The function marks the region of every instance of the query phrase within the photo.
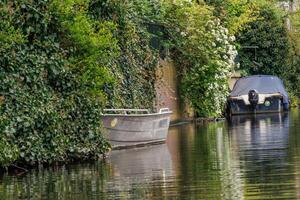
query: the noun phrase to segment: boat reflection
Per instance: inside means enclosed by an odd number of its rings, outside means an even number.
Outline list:
[[[148,146],[148,147],[123,150],[114,151],[109,155],[109,160],[114,169],[115,175],[122,177],[129,177],[133,176],[137,178],[140,176],[145,177],[145,176],[150,177],[155,177],[172,176],[172,162],[170,154],[168,148],[166,144],[162,144],[160,145]]]
[[[279,124],[285,123],[283,124],[288,125],[289,119],[289,114],[288,112],[284,112],[282,113],[269,113],[265,114],[249,115],[241,115],[231,116],[230,120],[228,122],[230,126],[238,126],[242,125],[247,122],[250,122],[252,126],[254,125],[258,126],[260,122],[265,122]]]
[[[172,162],[167,143],[158,145],[148,146],[142,148],[138,148],[122,150],[116,150],[112,151],[107,160],[112,168],[113,170],[113,175],[110,180],[106,182],[106,191],[113,190],[113,195],[110,197],[116,198],[129,199],[137,197],[151,198],[153,197],[166,196],[168,192],[167,187],[168,180],[172,180],[173,174]]]
[[[294,171],[286,164],[289,158],[288,152],[289,142],[289,113],[278,113],[276,114],[266,114],[246,116],[234,116],[229,123],[229,127],[231,146],[232,151],[237,152],[241,165],[240,167],[246,181],[244,187],[248,188],[244,195],[249,197],[254,195],[266,198],[267,196],[285,198],[293,196],[295,194],[294,185],[290,182],[294,178],[294,174],[289,172]],[[285,192],[279,192],[278,188]]]
[[[240,149],[244,149],[248,152],[255,149],[255,155],[259,156],[258,152],[269,149],[271,150],[274,149],[286,149],[288,145],[289,129],[289,117],[288,113],[278,113],[274,114],[249,115],[241,116],[233,116],[229,122],[229,130],[231,134],[231,141]],[[276,152],[270,150],[268,153],[272,154]],[[263,152],[264,156],[268,152]],[[276,157],[278,155],[272,155]]]

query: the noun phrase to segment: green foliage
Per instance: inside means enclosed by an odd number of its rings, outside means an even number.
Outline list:
[[[106,81],[111,79],[108,74],[101,71],[109,71],[107,66],[101,64],[113,58],[112,54],[107,55],[107,51],[115,51],[114,47],[107,45],[115,40],[107,41],[112,35],[110,27],[106,29],[100,27],[96,33],[87,32],[86,37],[92,36],[86,40],[77,34],[83,30],[76,29],[77,24],[71,24],[60,32],[58,28],[63,26],[64,22],[58,11],[54,12],[47,1],[40,1],[36,3],[25,1],[16,1],[12,4],[5,4],[6,8],[1,10],[1,15],[6,16],[5,20],[1,21],[1,26],[7,28],[0,31],[10,40],[1,39],[0,58],[0,94],[1,138],[0,145],[2,156],[0,160],[0,165],[8,165],[16,160],[29,163],[42,163],[97,156],[108,150],[109,145],[103,137],[99,114],[104,105],[105,92],[101,89]],[[84,58],[89,61],[91,65],[79,65],[80,58]],[[104,61],[95,55],[104,55],[108,58]],[[86,78],[89,72],[94,73],[95,77]],[[91,49],[86,53],[82,54],[86,49]],[[93,41],[89,46],[84,46],[84,42],[87,45]],[[7,13],[7,10],[15,11]],[[97,89],[96,93],[91,92]]]
[[[153,108],[154,96],[155,69],[160,57],[173,60],[177,63],[178,75],[181,79],[181,97],[193,106],[198,116],[207,116],[212,117],[221,115],[228,92],[227,79],[235,67],[236,46],[240,47],[241,70],[251,74],[262,73],[280,75],[294,94],[300,91],[294,83],[300,83],[298,66],[300,62],[298,31],[287,32],[284,24],[285,14],[265,0],[247,1],[228,0],[224,1],[150,0],[134,0],[130,1],[112,0],[45,0],[37,1],[17,0],[15,1],[1,1],[0,7],[0,165],[5,166],[17,161],[31,163],[40,163],[98,156],[109,149],[109,145],[103,137],[99,113],[104,107]],[[294,28],[298,27],[297,21],[299,17],[296,12],[291,17]],[[258,46],[255,59],[254,51],[243,47]],[[233,33],[238,39],[236,44]]]
[[[289,93],[290,104],[291,102],[290,106],[293,107],[298,107],[300,105],[300,101],[299,96],[295,95],[294,92],[295,91]]]
[[[292,103],[296,102],[295,94],[299,94],[300,90],[298,86],[300,82],[299,75],[300,53],[299,49],[300,45],[299,35],[297,32],[297,28],[299,24],[299,16],[297,12],[289,14],[288,18],[287,20],[287,15],[284,11],[277,7],[275,2],[261,0],[256,2],[257,18],[253,21],[246,24],[247,28],[237,33],[237,41],[240,47],[239,53],[241,69],[249,74],[271,74],[276,75],[283,79],[284,82],[290,93]],[[288,30],[288,23],[290,21],[292,29]],[[256,46],[258,49],[249,48]]]
[[[221,19],[224,26],[228,29],[231,34],[235,34],[247,28],[247,24],[257,19],[258,17],[258,4],[262,2],[259,0],[252,1],[242,0],[221,0],[223,1],[217,0],[205,0],[209,5],[213,5],[214,7],[214,14]]]
[[[23,43],[24,41],[22,36],[19,32],[19,31],[14,28],[14,27],[10,25],[8,21],[1,21],[0,24],[0,42],[8,47],[14,43]]]
[[[208,116],[212,117],[221,115],[228,91],[227,82],[227,78],[233,69],[234,65],[233,61],[236,55],[236,51],[233,45],[234,37],[230,36],[227,29],[223,27],[218,19],[213,16],[211,7],[201,4],[184,1],[178,1],[178,3],[171,3],[167,0],[168,8],[166,12],[166,30],[172,43],[171,46],[173,53],[172,58],[176,61],[181,72],[182,80],[182,85],[181,92],[183,96],[195,109],[198,116]]]
[[[114,77],[116,77],[116,84],[106,84],[106,91],[108,95],[108,107],[147,108],[152,108],[155,96],[154,84],[155,78],[155,69],[158,59],[158,53],[149,46],[152,37],[149,32],[147,24],[153,16],[153,12],[154,1],[137,0],[129,1],[122,1],[118,0],[108,1],[104,1],[94,0],[90,8],[90,12],[94,19],[101,21],[106,20],[110,21],[117,25],[117,29],[115,33],[121,53],[117,59],[115,59],[115,65],[111,66],[111,71]]]
[[[261,7],[260,14],[261,19],[255,21],[250,23],[248,29],[239,34],[237,41],[239,42],[242,47],[239,52],[241,60],[241,69],[247,69],[250,74],[273,74],[278,75],[285,71],[286,65],[286,59],[289,48],[288,35],[287,31],[284,24],[284,18],[280,14],[279,10],[269,5]],[[249,46],[258,46],[257,50],[245,48]]]
[[[72,0],[66,2],[62,1],[54,0],[51,5],[53,12],[55,12],[59,19],[62,31],[66,31],[68,33],[64,35],[65,42],[64,40],[63,48],[73,51],[70,60],[71,64],[77,68],[82,75],[82,81],[90,90],[93,94],[102,95],[100,91],[101,91],[106,83],[111,83],[114,81],[109,69],[113,64],[113,60],[117,58],[119,51],[116,38],[114,38],[113,33],[116,28],[115,24],[107,21],[101,22],[94,20],[88,15],[89,1],[85,0],[72,1]]]
[[[56,0],[46,1],[33,1],[19,0],[12,2],[5,2],[1,4],[0,15],[3,19],[0,23],[0,111],[0,123],[1,133],[0,148],[1,152],[0,165],[8,165],[16,161],[30,163],[43,163],[98,156],[109,149],[109,145],[103,137],[100,116],[101,109],[107,106],[111,107],[146,107],[150,109],[153,105],[155,68],[157,61],[158,54],[149,47],[150,37],[144,22],[133,17],[144,11],[138,8],[143,4],[136,4],[118,1],[106,1],[75,0],[61,1]]]
[[[122,53],[116,63],[112,68],[114,76],[120,78],[116,85],[107,87],[110,101],[109,105],[116,107],[125,107],[130,106],[139,107],[143,106],[152,107],[154,95],[154,73],[158,55],[159,52],[161,57],[169,56],[177,62],[180,75],[182,79],[182,96],[189,101],[196,110],[199,116],[217,116],[221,114],[228,90],[227,85],[227,77],[232,70],[234,63],[232,62],[236,52],[232,43],[235,37],[230,37],[227,30],[222,27],[213,15],[212,8],[208,6],[203,2],[175,1],[137,0],[126,2],[116,0],[112,1],[93,1],[90,11],[94,19],[113,21],[117,26],[116,36]],[[151,92],[145,99],[144,91]],[[170,50],[170,55],[164,54]]]
[[[11,128],[10,130],[7,126],[9,123],[8,119],[6,116],[2,115],[0,117],[0,130],[4,130],[0,132],[0,166],[6,166],[7,164],[12,162],[19,158],[19,151],[18,147],[14,143],[14,138],[13,134],[10,134],[15,132],[15,129]],[[0,106],[0,110],[2,109]],[[0,112],[1,114],[1,110]]]
[[[289,42],[290,46],[289,53],[287,56],[287,64],[286,68],[283,73],[283,75],[289,88],[292,93],[295,93],[291,96],[299,97],[300,95],[300,67],[299,69],[300,63],[300,31],[299,33],[300,27],[300,11],[296,11],[298,12],[290,13],[289,15],[291,30],[289,30]],[[299,101],[293,101],[295,102],[299,104]],[[297,98],[292,98],[295,99]]]

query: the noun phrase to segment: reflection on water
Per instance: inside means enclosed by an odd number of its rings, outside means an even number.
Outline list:
[[[245,190],[244,195],[249,198],[272,199],[296,199],[295,178],[295,172],[293,169],[293,164],[289,155],[289,130],[295,127],[288,127],[293,125],[289,123],[289,116],[286,112],[285,114],[259,115],[255,117],[243,116],[233,118],[229,130],[231,137],[230,142],[232,143],[231,147],[231,151],[238,153],[240,164],[240,168],[243,172],[242,176],[245,181],[244,186]]]
[[[296,109],[288,114],[274,114],[251,116],[235,116],[229,122],[213,123],[205,125],[188,124],[170,129],[166,144],[134,149],[118,151],[113,151],[105,161],[69,165],[64,167],[53,168],[41,170],[34,170],[27,174],[20,176],[5,174],[0,178],[0,199],[117,199],[244,199],[300,199],[300,118],[299,113]]]

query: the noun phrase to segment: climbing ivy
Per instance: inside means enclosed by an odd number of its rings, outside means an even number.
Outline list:
[[[152,10],[151,6],[154,2],[142,0],[125,1],[115,0],[100,0],[95,0],[91,2],[90,12],[94,19],[100,21],[107,20],[117,25],[117,29],[115,33],[121,53],[117,59],[115,59],[115,65],[110,69],[116,79],[116,85],[106,84],[106,91],[108,95],[108,107],[143,108],[154,108],[153,104],[155,96],[154,82],[155,80],[155,68],[158,62],[158,52],[150,47],[151,36],[148,29],[149,16]]]
[[[109,69],[109,60],[119,53],[112,39],[113,25],[109,24],[103,25],[92,21],[85,12],[85,7],[74,13],[66,27],[66,23],[69,13],[64,13],[58,8],[54,10],[53,5],[46,1],[32,2],[20,0],[12,2],[2,3],[0,11],[1,15],[0,64],[0,95],[1,99],[0,116],[1,137],[0,146],[2,154],[0,160],[2,165],[8,165],[14,161],[30,163],[41,163],[67,160],[81,158],[87,158],[100,155],[108,150],[109,145],[103,137],[99,114],[105,103],[104,83],[110,82]],[[78,6],[83,6],[80,2],[70,1],[74,10]],[[85,25],[80,29],[78,20]]]
[[[44,163],[94,157],[102,154],[109,149],[109,145],[103,137],[103,131],[100,118],[100,112],[105,107],[143,107],[152,108],[155,95],[154,87],[155,67],[157,63],[158,54],[149,47],[150,37],[147,33],[147,28],[142,21],[134,19],[131,11],[137,9],[135,4],[110,1],[73,0],[63,1],[52,0],[34,1],[18,0],[13,2],[7,1],[1,2],[0,11],[0,57],[0,123],[1,133],[0,148],[1,152],[0,165],[5,166],[14,162],[31,163]],[[102,9],[104,12],[96,12]],[[109,12],[110,8],[114,13]]]

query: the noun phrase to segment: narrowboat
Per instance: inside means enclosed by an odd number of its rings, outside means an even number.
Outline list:
[[[104,126],[107,131],[107,139],[114,143],[146,143],[151,142],[162,141],[166,139],[170,122],[170,115],[173,113],[167,108],[162,108],[156,113],[151,113],[146,109],[104,109],[102,115],[101,113],[101,118]]]
[[[241,78],[236,82],[228,98],[227,103],[227,113],[230,117],[230,115],[244,114],[265,113],[270,113],[286,111],[289,109],[289,99],[288,94],[285,89],[282,81],[278,77],[269,75],[254,75]]]

